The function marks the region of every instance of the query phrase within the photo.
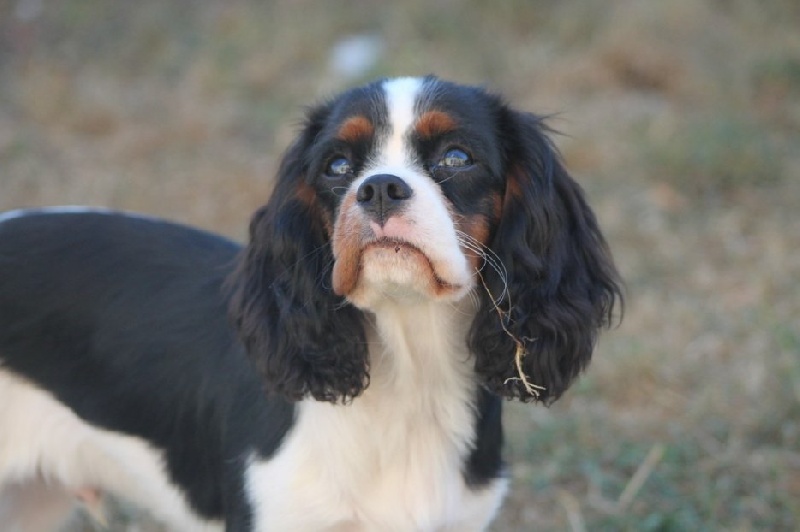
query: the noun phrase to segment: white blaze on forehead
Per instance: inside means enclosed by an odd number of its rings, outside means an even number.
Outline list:
[[[385,146],[381,150],[379,164],[388,166],[403,165],[408,163],[409,154],[405,142],[406,134],[415,121],[415,103],[422,87],[424,81],[419,78],[404,77],[385,81],[383,86],[386,96],[389,123],[391,130]]]

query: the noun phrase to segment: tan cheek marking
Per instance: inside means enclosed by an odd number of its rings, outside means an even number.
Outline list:
[[[363,116],[357,115],[349,118],[344,121],[337,132],[336,137],[344,142],[353,143],[366,139],[372,136],[374,132],[374,126],[370,120]]]
[[[328,237],[330,238],[333,232],[333,226],[331,218],[328,212],[322,208],[317,200],[317,195],[315,190],[308,183],[301,182],[296,189],[295,196],[298,200],[308,207],[310,213],[313,219],[322,223]]]
[[[520,177],[521,171],[516,165],[509,170],[507,178],[506,187],[506,196],[511,196],[517,198],[521,196]]]
[[[506,177],[506,188],[505,195],[503,199],[503,212],[508,207],[510,202],[513,200],[524,201],[522,183],[526,178],[525,173],[518,165],[514,165],[509,170]]]
[[[313,188],[308,184],[302,181],[298,186],[295,193],[295,197],[302,202],[307,205],[312,206],[316,201],[316,193]]]
[[[428,111],[419,118],[416,124],[416,130],[420,137],[425,138],[431,138],[454,130],[457,126],[455,119],[447,113],[442,111]]]
[[[359,224],[353,218],[351,213],[355,201],[354,195],[350,194],[344,200],[340,209],[340,214],[333,232],[333,245],[334,263],[332,277],[333,290],[338,295],[346,296],[355,288],[360,272],[361,253],[362,249]]]
[[[505,217],[512,216],[513,206],[525,202],[523,191],[523,182],[526,178],[526,173],[516,164],[507,170],[505,191],[502,196],[496,195],[493,199],[493,212],[496,223],[500,224]]]
[[[493,194],[492,199],[492,205],[493,209],[492,213],[495,221],[499,221],[502,215],[503,207],[503,197],[499,194]]]
[[[461,224],[461,230],[470,236],[473,242],[477,241],[483,247],[488,246],[488,241],[490,234],[490,223],[484,215],[473,215],[464,219]],[[472,269],[477,270],[483,265],[483,257],[473,249],[465,249],[464,251],[470,263]]]

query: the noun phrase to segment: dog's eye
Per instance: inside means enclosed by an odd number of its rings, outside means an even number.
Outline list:
[[[345,176],[352,173],[352,166],[350,162],[347,158],[343,157],[337,157],[332,159],[328,165],[326,172],[328,176],[333,177],[340,177]]]
[[[472,164],[472,161],[469,155],[463,150],[456,148],[451,148],[444,154],[438,164],[440,166],[453,168],[454,167],[464,167]]]

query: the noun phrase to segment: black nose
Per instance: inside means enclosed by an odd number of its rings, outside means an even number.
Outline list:
[[[411,197],[413,192],[409,185],[402,178],[389,174],[378,174],[368,178],[358,187],[356,198],[360,206],[378,223],[382,224],[393,214],[399,211],[403,206],[405,201]]]

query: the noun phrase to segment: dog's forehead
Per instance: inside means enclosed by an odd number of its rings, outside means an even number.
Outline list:
[[[385,123],[387,119],[386,96],[380,84],[376,82],[365,86],[355,88],[342,93],[329,102],[330,113],[327,118],[328,124],[337,125],[355,116],[360,116],[368,119],[376,125]]]
[[[423,81],[419,78],[397,78],[385,81],[382,87],[386,96],[386,102],[388,118],[393,131],[400,132],[407,130],[414,122],[418,114],[417,103],[421,95],[423,87]]]
[[[438,111],[440,120],[445,115],[449,116],[454,124],[458,122],[472,122],[475,115],[483,114],[488,108],[491,100],[483,90],[474,87],[464,86],[430,77],[402,77],[383,80],[345,92],[334,100],[329,118],[329,124],[335,131],[343,124],[356,118],[364,119],[374,127],[376,133],[399,133],[406,132],[432,111]]]
[[[344,92],[331,102],[330,113],[327,120],[327,126],[332,134],[344,132],[344,136],[359,129],[364,129],[369,125],[376,134],[388,133],[399,124],[406,126],[414,122],[415,106],[424,82],[422,78],[409,78],[383,80]]]

